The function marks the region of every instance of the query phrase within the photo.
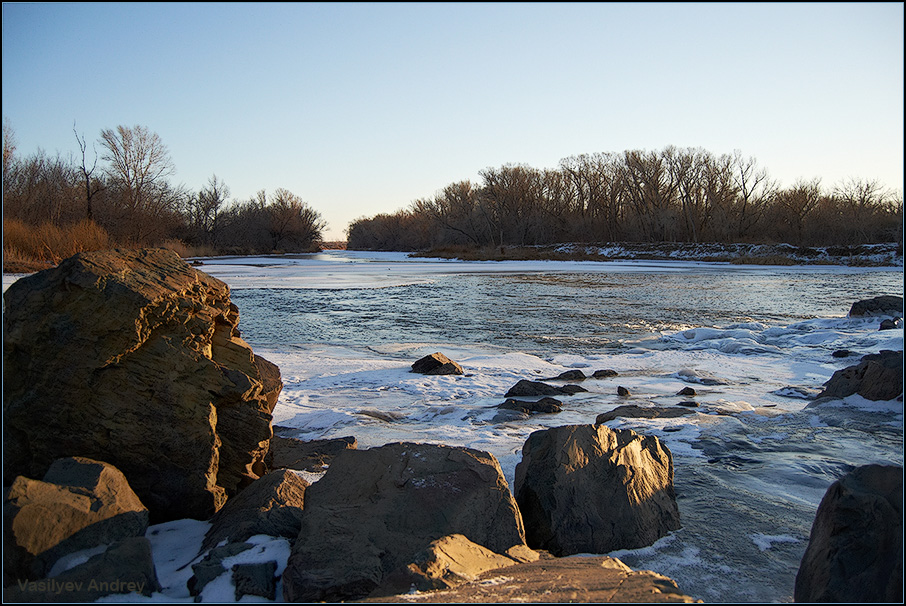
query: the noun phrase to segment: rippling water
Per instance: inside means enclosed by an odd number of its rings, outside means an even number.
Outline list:
[[[732,266],[711,266],[678,272],[646,269],[644,273],[609,272],[452,275],[440,275],[425,283],[379,288],[312,289],[258,288],[233,290],[233,300],[241,307],[243,335],[251,342],[279,345],[303,343],[337,343],[367,345],[401,341],[418,342],[486,343],[543,355],[615,347],[669,330],[755,321],[771,324],[786,324],[799,319],[845,315],[853,301],[879,294],[903,293],[903,271],[848,271],[844,269],[787,270],[743,269]]]
[[[903,403],[873,403],[859,400],[808,409],[806,400],[781,395],[787,385],[815,390],[836,370],[854,362],[831,357],[839,347],[866,353],[882,348],[902,349],[903,331],[877,331],[877,322],[845,318],[855,300],[903,292],[903,269],[854,269],[838,267],[774,268],[685,263],[543,264],[412,263],[403,255],[370,258],[353,252],[283,261],[247,261],[235,267],[213,265],[205,269],[233,286],[232,299],[240,307],[242,336],[280,366],[286,383],[274,421],[296,429],[302,439],[356,435],[362,448],[403,440],[438,442],[487,450],[497,457],[511,485],[523,442],[532,431],[552,426],[593,422],[597,414],[624,404],[676,406],[677,392],[689,379],[678,371],[717,376],[723,382],[712,387],[694,383],[701,414],[670,420],[622,419],[607,424],[657,436],[672,450],[682,527],[648,548],[612,553],[636,569],[650,569],[675,579],[683,592],[708,602],[789,602],[818,502],[832,482],[854,466],[871,463],[903,465]],[[567,399],[560,414],[500,419],[496,407],[504,391],[518,379],[547,377],[565,368],[618,368],[619,379],[582,383],[591,391]],[[468,368],[466,378],[428,378],[406,372],[411,361],[440,347]],[[616,396],[616,381],[631,388],[630,398]]]

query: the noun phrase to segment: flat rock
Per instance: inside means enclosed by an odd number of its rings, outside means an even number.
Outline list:
[[[479,578],[451,589],[424,593],[369,598],[361,601],[373,603],[649,603],[698,603],[702,602],[681,592],[674,580],[650,571],[634,571],[617,559],[604,556],[591,557],[545,558],[483,573]]]
[[[610,411],[601,414],[596,417],[595,424],[602,424],[620,417],[629,418],[673,418],[695,414],[695,411],[684,408],[644,407],[636,405],[622,405]]]
[[[505,393],[505,397],[531,397],[546,396],[571,395],[581,392],[586,392],[587,390],[577,385],[567,385],[560,387],[554,386],[538,381],[523,380],[519,381]]]
[[[286,468],[312,472],[321,472],[341,451],[357,448],[357,439],[351,436],[332,439],[311,440],[307,441],[294,438],[275,435],[270,442],[270,448],[265,460],[269,469],[279,469]]]
[[[554,380],[561,381],[581,381],[587,378],[583,371],[576,369],[572,369],[559,374],[558,376],[545,379],[542,381]]]

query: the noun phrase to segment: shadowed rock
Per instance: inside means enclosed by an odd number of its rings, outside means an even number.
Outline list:
[[[904,309],[904,302],[902,297],[896,296],[885,295],[855,302],[851,307],[849,314],[852,317],[885,315],[898,316],[902,316]]]
[[[498,406],[498,408],[522,412],[526,414],[549,413],[558,413],[562,410],[560,401],[549,397],[544,397],[537,401],[525,401],[512,399],[508,399],[503,403]]]
[[[796,577],[794,596],[796,602],[829,602],[852,603],[877,602],[902,602],[903,552],[902,520],[903,468],[898,466],[869,465],[856,468],[831,485],[819,505],[811,531],[808,545]]]
[[[870,354],[862,357],[860,363],[835,372],[829,381],[824,384],[824,389],[816,398],[842,398],[854,394],[858,394],[869,400],[890,400],[903,393],[903,352],[884,350],[877,354]]]
[[[322,472],[325,465],[329,465],[333,458],[344,450],[357,448],[357,439],[351,436],[332,439],[311,440],[309,441],[275,435],[270,442],[270,449],[266,458],[266,463],[270,469],[279,469],[286,468],[312,472]]]
[[[582,381],[587,378],[583,371],[576,369],[573,370],[565,371],[556,377],[548,378],[542,380],[561,380],[565,381],[569,380],[576,381]]]
[[[395,443],[367,450],[346,450],[336,457],[323,478],[307,489],[301,529],[283,576],[284,598],[288,601],[339,601],[363,598],[377,589],[390,573],[408,565],[435,540],[450,534],[462,534],[471,541],[497,553],[503,553],[515,545],[525,545],[522,520],[497,460],[490,454],[472,449],[412,443]]]
[[[17,280],[5,293],[4,334],[4,479],[10,483],[15,476],[41,477],[52,461],[63,456],[83,456],[107,461],[122,471],[149,511],[153,522],[189,517],[206,519],[222,506],[227,498],[258,477],[271,435],[271,409],[279,390],[275,367],[264,364],[238,335],[239,314],[226,284],[193,268],[168,249],[82,252],[47,270]]]
[[[676,408],[644,407],[636,405],[623,405],[597,416],[594,424],[602,424],[620,417],[633,418],[673,418],[695,414],[695,412],[686,408]]]
[[[531,397],[544,396],[571,395],[581,392],[586,392],[587,390],[577,385],[565,385],[561,387],[552,386],[538,381],[521,380],[506,392],[505,397]]]
[[[19,475],[8,490],[4,506],[4,586],[25,579],[39,579],[47,575],[55,562],[65,555],[131,537],[143,535],[148,525],[148,512],[118,469],[106,463],[78,457],[54,461],[42,482]]]
[[[537,431],[531,434],[523,447],[523,457],[515,471],[515,496],[525,523],[527,544],[532,548],[548,550],[556,556],[584,553],[604,553],[618,549],[632,549],[650,545],[670,531],[681,527],[673,484],[673,466],[670,451],[653,436],[642,436],[630,430],[612,430],[604,425],[572,425]]]

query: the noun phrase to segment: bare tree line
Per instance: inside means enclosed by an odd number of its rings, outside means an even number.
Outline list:
[[[573,156],[562,160],[557,169],[538,169],[523,165],[509,164],[480,171],[480,184],[463,181],[449,185],[432,197],[416,200],[405,210],[356,220],[348,228],[348,248],[423,250],[447,246],[521,246],[573,242],[706,242],[787,243],[804,246],[902,242],[902,198],[874,180],[850,179],[826,191],[817,179],[799,181],[783,189],[756,160],[737,152],[718,156],[699,148],[682,149],[671,146],[658,151],[631,151]]]
[[[129,246],[146,246],[177,242],[208,254],[237,253],[304,252],[317,248],[326,225],[319,214],[298,196],[281,187],[268,194],[263,189],[248,200],[231,200],[228,186],[214,174],[197,192],[171,182],[175,169],[168,150],[159,136],[143,126],[103,129],[93,145],[74,126],[73,131],[80,150],[80,157],[49,156],[43,150],[23,158],[16,154],[15,135],[7,120],[3,122],[3,213],[5,234],[14,221],[18,224],[15,233],[23,233],[27,227],[52,226],[58,229],[89,223],[106,233],[115,244]]]

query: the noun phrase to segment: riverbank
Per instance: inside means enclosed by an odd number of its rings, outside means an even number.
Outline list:
[[[818,247],[799,247],[787,244],[657,243],[602,243],[596,244],[564,243],[551,245],[531,246],[469,247],[443,247],[415,253],[410,256],[485,261],[527,260],[592,261],[643,260],[672,260],[718,262],[749,265],[838,265],[856,267],[903,267],[902,246],[898,243],[892,243]]]

